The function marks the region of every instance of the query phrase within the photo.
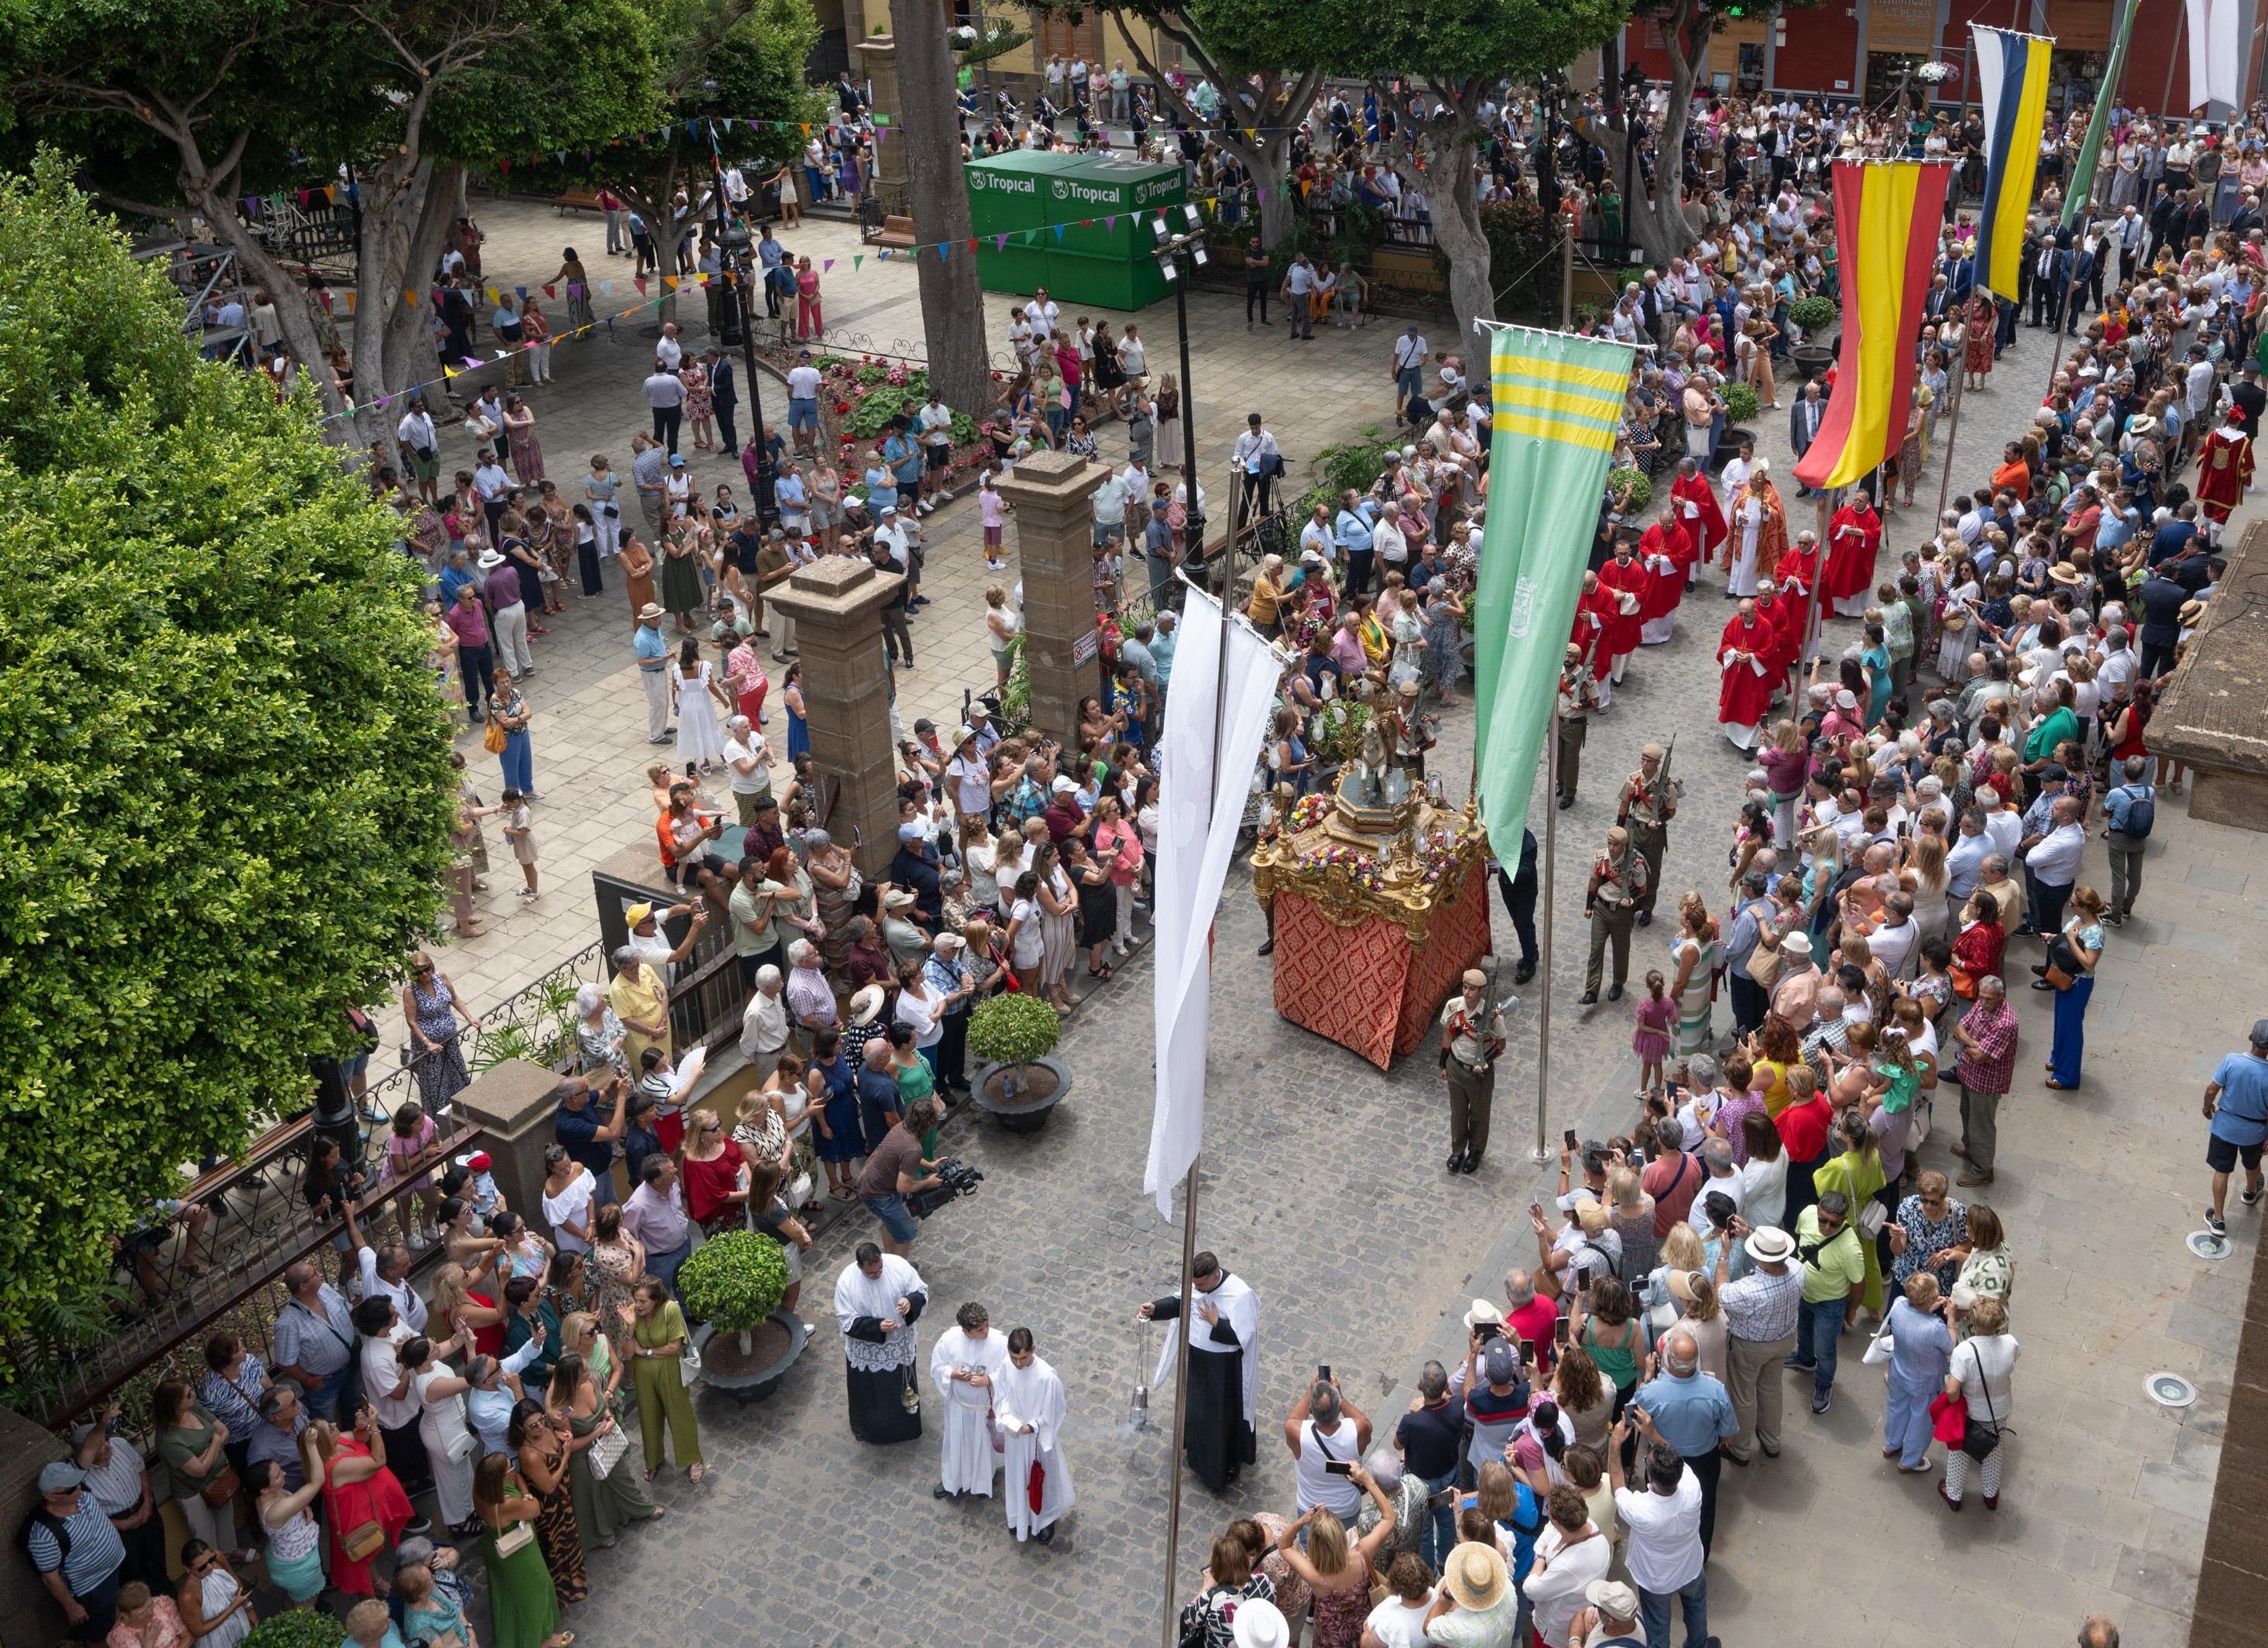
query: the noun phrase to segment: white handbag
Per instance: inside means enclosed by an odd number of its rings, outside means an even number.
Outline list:
[[[609,1477],[628,1450],[628,1438],[618,1423],[614,1428],[599,1436],[589,1450],[590,1462],[594,1474],[600,1481]]]
[[[681,1381],[688,1388],[695,1385],[702,1371],[701,1354],[688,1338],[680,1357],[680,1367]]]
[[[1891,1360],[1893,1345],[1889,1319],[1887,1317],[1869,1341],[1862,1357],[1862,1364],[1872,1366],[1885,1365]]]
[[[525,1520],[516,1522],[496,1537],[495,1549],[498,1557],[509,1557],[526,1547],[534,1538],[532,1522]]]

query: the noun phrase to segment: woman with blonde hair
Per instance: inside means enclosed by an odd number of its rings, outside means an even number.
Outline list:
[[[1657,1242],[1653,1233],[1654,1200],[1643,1191],[1640,1173],[1624,1166],[1609,1171],[1608,1181],[1609,1225],[1621,1240],[1620,1271],[1633,1277],[1652,1271]]]
[[[1392,1535],[1396,1519],[1392,1502],[1359,1463],[1351,1463],[1350,1477],[1380,1509],[1380,1519],[1368,1534],[1351,1541],[1345,1526],[1335,1513],[1321,1506],[1313,1507],[1276,1537],[1277,1549],[1309,1589],[1313,1611],[1313,1648],[1358,1648],[1369,1609],[1376,1554]],[[1307,1536],[1304,1555],[1294,1541],[1303,1527]]]
[[[1940,1299],[1938,1280],[1926,1270],[1907,1277],[1902,1297],[1893,1302],[1882,1332],[1889,1340],[1889,1361],[1886,1372],[1887,1395],[1882,1457],[1897,1460],[1901,1473],[1925,1474],[1930,1469],[1927,1455],[1933,1436],[1930,1405],[1945,1384],[1954,1348],[1954,1306],[1950,1299]]]
[[[1720,1380],[1726,1378],[1727,1324],[1722,1313],[1712,1276],[1703,1269],[1671,1271],[1668,1283],[1671,1295],[1683,1305],[1683,1313],[1673,1324],[1670,1332],[1683,1331],[1690,1334],[1698,1348],[1701,1371]]]

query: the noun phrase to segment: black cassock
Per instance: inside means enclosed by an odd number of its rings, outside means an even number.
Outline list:
[[[854,1438],[870,1444],[887,1445],[919,1438],[923,1430],[920,1407],[908,1408],[902,1397],[910,1381],[918,1393],[918,1357],[898,1365],[862,1369],[846,1357],[846,1380],[850,1424]],[[887,1342],[879,1316],[865,1315],[855,1318],[844,1330],[847,1338],[878,1346]],[[911,1291],[903,1326],[909,1330],[928,1303],[924,1291]]]
[[[1245,1363],[1253,1348],[1241,1341],[1226,1310],[1193,1342],[1188,1357],[1184,1446],[1189,1468],[1209,1488],[1218,1492],[1233,1482],[1241,1468],[1256,1460],[1256,1433],[1245,1410]],[[1180,1317],[1179,1294],[1152,1300],[1152,1320],[1173,1322]],[[1177,1347],[1169,1340],[1160,1370],[1171,1367]],[[1209,1301],[1210,1294],[1193,1294],[1193,1306]],[[1216,1350],[1197,1349],[1204,1342],[1225,1348]],[[1162,1371],[1152,1383],[1163,1383]]]

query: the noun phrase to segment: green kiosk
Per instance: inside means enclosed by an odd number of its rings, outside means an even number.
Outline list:
[[[1161,208],[1177,208],[1188,199],[1183,171],[1178,165],[1143,162],[1108,156],[1018,150],[972,162],[964,168],[981,283],[988,291],[1029,295],[1043,285],[1066,310],[1075,305],[1126,312],[1138,311],[1166,296],[1169,286],[1156,267],[1152,224]]]

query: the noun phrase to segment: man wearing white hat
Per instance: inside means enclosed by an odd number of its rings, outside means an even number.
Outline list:
[[[1637,1593],[1623,1582],[1602,1579],[1587,1585],[1584,1597],[1588,1606],[1578,1612],[1570,1628],[1569,1648],[1637,1648],[1649,1639],[1640,1634],[1641,1605]],[[1689,1644],[1689,1648],[1701,1648],[1699,1644]],[[1667,1641],[1666,1626],[1662,1640]]]
[[[1289,1648],[1292,1638],[1289,1624],[1280,1609],[1270,1600],[1255,1598],[1238,1604],[1231,1630],[1235,1648]]]
[[[1509,1648],[1519,1602],[1502,1557],[1492,1544],[1468,1543],[1457,1544],[1447,1556],[1435,1600],[1425,1622],[1426,1642],[1434,1648]]]
[[[1790,1262],[1796,1248],[1793,1237],[1772,1226],[1754,1227],[1736,1217],[1731,1227],[1756,1268],[1737,1281],[1729,1280],[1729,1242],[1720,1243],[1714,1281],[1727,1331],[1726,1385],[1739,1429],[1719,1445],[1722,1456],[1736,1466],[1746,1467],[1752,1458],[1752,1443],[1770,1457],[1778,1456],[1783,1388],[1778,1365],[1794,1350],[1802,1285],[1802,1273]]]
[[[639,610],[634,638],[634,651],[647,705],[648,740],[651,745],[668,742],[672,737],[669,717],[671,705],[667,673],[672,652],[661,629],[667,614],[659,604],[649,601]]]

